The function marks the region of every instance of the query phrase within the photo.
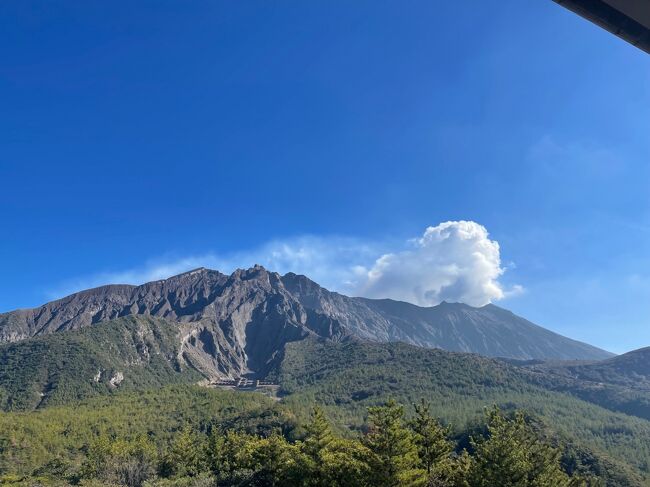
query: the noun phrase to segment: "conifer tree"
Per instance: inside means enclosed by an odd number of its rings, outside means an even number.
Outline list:
[[[383,406],[369,408],[368,423],[369,430],[364,438],[364,444],[372,453],[370,464],[374,480],[374,484],[388,487],[425,485],[426,479],[426,472],[419,468],[418,450],[411,431],[403,425],[403,407],[391,399]]]
[[[540,446],[540,441],[526,422],[523,413],[517,411],[512,419],[506,418],[496,406],[487,415],[487,437],[472,440],[472,445],[475,450],[474,461],[470,476],[470,484],[474,487],[491,487],[497,485],[504,487],[564,487],[570,485],[570,478],[560,469],[559,456],[552,447],[545,445]]]
[[[330,425],[321,408],[315,407],[311,422],[305,426],[306,436],[301,448],[305,454],[308,467],[305,473],[308,485],[315,487],[367,487],[370,474],[370,469],[368,465],[369,451],[357,440],[347,440],[335,437]]]
[[[428,405],[423,399],[419,404],[414,405],[416,416],[411,420],[410,425],[414,435],[414,441],[418,448],[419,457],[422,465],[430,476],[435,466],[444,463],[449,463],[450,454],[453,452],[453,445],[448,439],[449,431],[441,426],[439,422],[431,416],[429,403]]]
[[[321,455],[331,444],[334,440],[334,436],[330,425],[321,408],[315,406],[313,413],[311,422],[305,426],[306,435],[303,446],[303,450],[308,456],[314,460],[319,460]]]
[[[326,466],[323,458],[327,456],[327,450],[332,444],[334,438],[331,427],[324,414],[321,408],[317,407],[314,408],[311,422],[305,426],[306,435],[301,450],[305,453],[309,478],[308,483],[314,486],[319,486],[324,485],[324,479],[326,475]]]

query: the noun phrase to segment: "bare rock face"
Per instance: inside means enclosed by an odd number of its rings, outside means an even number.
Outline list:
[[[521,359],[600,359],[612,356],[607,352],[548,331],[493,305],[475,308],[466,305],[445,303],[431,308],[424,308],[402,302],[349,297],[328,291],[304,276],[289,273],[283,276],[256,266],[230,275],[202,268],[163,280],[147,283],[140,286],[110,285],[80,292],[37,308],[0,314],[0,342],[14,342],[37,336],[87,327],[125,316],[151,316],[178,323],[181,358],[207,375],[218,377],[234,377],[247,374],[264,375],[281,357],[285,344],[312,335],[338,341],[352,337],[377,341],[402,341],[421,346]]]

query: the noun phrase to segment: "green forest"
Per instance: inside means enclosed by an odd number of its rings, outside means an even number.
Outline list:
[[[479,420],[462,429],[438,421],[429,402],[423,401],[403,407],[392,400],[366,409],[363,425],[351,431],[335,421],[322,409],[312,404],[311,411],[296,411],[260,393],[215,390],[192,385],[180,385],[98,397],[74,405],[45,408],[37,411],[0,413],[0,479],[4,485],[71,485],[197,485],[288,485],[367,486],[386,485],[487,486],[497,478],[502,479],[498,485],[526,486],[583,485],[644,486],[643,478],[603,457],[552,434],[537,418],[519,410],[501,410],[494,406],[484,409]]]
[[[2,436],[0,440],[2,483],[8,485],[209,486],[490,486],[554,486],[631,484],[632,478],[612,479],[598,478],[575,452],[545,436],[522,411],[505,412],[496,407],[486,409],[481,423],[461,437],[455,436],[432,415],[430,405],[424,401],[412,406],[413,413],[407,415],[403,406],[393,400],[368,408],[364,426],[358,434],[344,436],[337,433],[322,409],[315,406],[307,423],[299,424],[291,413],[263,396],[253,393],[220,392],[189,386],[175,386],[154,392],[116,396],[112,402],[92,401],[78,407],[53,408],[34,413],[5,413],[1,418]]]

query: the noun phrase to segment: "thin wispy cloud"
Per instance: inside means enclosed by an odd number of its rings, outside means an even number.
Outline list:
[[[378,244],[351,238],[333,237],[301,236],[279,240],[273,240],[253,249],[220,254],[213,252],[183,257],[167,256],[152,259],[135,268],[102,272],[65,281],[55,286],[47,292],[47,297],[52,300],[82,290],[108,284],[139,284],[166,278],[199,267],[215,269],[228,274],[239,268],[247,268],[257,264],[279,273],[294,272],[307,275],[327,288],[344,292],[349,292],[358,286],[356,269],[360,266],[370,264],[383,251]]]
[[[490,239],[486,228],[472,221],[454,221],[428,227],[421,236],[404,242],[396,248],[388,248],[388,244],[351,238],[306,236],[270,241],[254,249],[225,254],[210,253],[179,258],[158,258],[145,263],[140,267],[112,272],[105,272],[64,282],[47,293],[50,299],[59,298],[77,291],[110,283],[137,284],[166,278],[199,267],[216,269],[226,273],[259,264],[279,273],[293,272],[306,275],[327,288],[346,294],[378,298],[390,298],[427,306],[435,305],[444,300],[479,306],[523,292],[522,286],[505,287],[499,280],[505,271],[501,263],[499,243]]]

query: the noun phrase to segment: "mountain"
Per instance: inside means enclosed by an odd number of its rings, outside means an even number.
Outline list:
[[[279,275],[257,266],[247,270],[238,270],[229,276],[214,271],[199,269],[167,279],[148,283],[141,286],[112,285],[84,291],[34,309],[17,311],[0,315],[0,341],[18,342],[27,338],[80,329],[126,316],[150,316],[177,323],[179,354],[187,358],[206,375],[234,377],[252,373],[263,376],[278,357],[287,342],[302,339],[313,333],[335,339],[344,334],[337,322],[327,317],[305,308],[285,289]]]
[[[38,409],[37,413],[12,414],[9,421],[20,419],[29,425],[41,413],[74,410],[76,404],[106,395],[117,400],[124,394],[143,394],[171,384],[195,384],[207,378],[236,377],[246,374],[267,378],[279,383],[281,405],[305,421],[313,404],[322,405],[341,429],[359,429],[367,408],[393,396],[406,404],[425,398],[431,402],[434,413],[453,425],[471,425],[485,407],[496,403],[507,409],[525,408],[548,428],[576,446],[575,450],[602,475],[625,478],[649,474],[647,437],[650,433],[650,421],[627,415],[621,404],[577,392],[575,374],[566,367],[584,367],[582,382],[597,366],[632,374],[643,373],[644,356],[628,355],[597,362],[592,358],[609,357],[608,353],[552,333],[493,305],[478,308],[448,303],[427,309],[395,301],[346,297],[326,290],[303,276],[289,273],[281,277],[258,266],[226,275],[205,268],[140,286],[113,285],[85,291],[31,310],[20,310],[0,315],[0,409],[17,412]],[[588,356],[591,361],[520,362],[461,352],[466,351],[521,358]],[[622,392],[623,385],[613,383],[603,389]],[[638,482],[621,481],[610,485],[642,485]],[[175,401],[184,404],[182,394]]]
[[[204,373],[212,367],[212,375],[235,377],[248,374],[263,376],[279,362],[285,344],[312,336],[325,337],[335,341],[358,338],[376,341],[400,341],[426,347],[519,359],[578,359],[595,360],[611,357],[608,352],[551,332],[494,305],[475,308],[460,303],[443,303],[435,307],[425,308],[402,302],[349,297],[327,290],[304,276],[289,273],[283,276],[256,266],[246,270],[238,270],[230,275],[202,268],[169,278],[137,286],[111,285],[83,291],[36,308],[0,314],[0,342],[14,342],[64,331],[80,329],[125,316],[150,316],[177,323],[182,333],[179,339],[180,354],[192,356]]]

